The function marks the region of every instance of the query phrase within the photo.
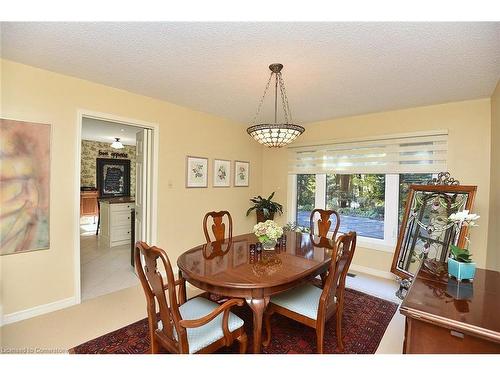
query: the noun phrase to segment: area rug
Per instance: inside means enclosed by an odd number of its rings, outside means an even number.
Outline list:
[[[325,353],[340,354],[374,354],[388,325],[397,309],[397,304],[351,289],[346,289],[345,296],[345,304],[342,324],[343,330],[344,352],[338,351],[334,317],[326,323],[325,343],[324,343]],[[70,349],[70,353],[77,354],[141,354],[148,353],[150,349],[150,339],[148,333],[148,323],[146,318],[139,321]],[[315,330],[275,313],[272,318],[272,339],[270,345],[261,351],[270,354],[300,354],[317,353]],[[245,329],[249,337],[248,349],[250,353],[252,346],[252,312],[247,306],[231,310],[245,321]],[[238,346],[235,342],[232,347],[220,349],[217,353],[238,353]]]

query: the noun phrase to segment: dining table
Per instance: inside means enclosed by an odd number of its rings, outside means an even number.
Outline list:
[[[335,242],[325,237],[319,237],[304,233],[291,231],[286,232],[273,250],[259,250],[257,237],[252,233],[235,236],[229,239],[205,243],[195,247],[183,253],[177,260],[180,275],[188,282],[194,286],[210,293],[226,297],[243,298],[253,312],[253,353],[260,353],[262,342],[262,324],[264,312],[272,296],[290,289],[309,281],[319,275],[324,277],[331,262],[332,254]]]

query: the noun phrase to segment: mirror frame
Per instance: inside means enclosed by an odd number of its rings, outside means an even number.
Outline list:
[[[441,182],[439,178],[437,180],[433,180],[430,185],[410,185],[409,192],[405,207],[405,211],[398,235],[398,239],[391,267],[391,272],[403,279],[413,278],[415,274],[402,270],[397,267],[398,260],[401,253],[401,247],[406,231],[406,227],[411,206],[415,192],[419,191],[428,192],[457,193],[468,194],[468,198],[464,209],[471,210],[472,208],[477,189],[477,186],[463,185],[458,185],[458,181],[452,179],[454,184],[449,186],[447,181]],[[459,236],[457,244],[459,247],[464,246],[468,227],[462,226],[460,230]]]

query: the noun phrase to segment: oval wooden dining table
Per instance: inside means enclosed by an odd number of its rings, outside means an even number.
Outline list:
[[[229,240],[222,242],[217,241],[201,245],[187,251],[178,258],[177,265],[182,276],[191,284],[205,291],[223,296],[244,298],[253,312],[253,352],[258,354],[261,350],[263,315],[271,296],[290,289],[319,275],[324,275],[330,264],[334,243],[329,239],[296,232],[286,232],[286,245],[277,246],[275,250],[263,250],[259,253],[250,253],[250,245],[259,242],[253,233],[236,236]]]

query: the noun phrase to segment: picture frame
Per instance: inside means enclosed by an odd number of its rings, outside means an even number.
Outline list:
[[[249,185],[250,169],[249,171],[250,165],[251,164],[247,161],[241,161],[235,160],[234,165],[234,186],[237,187],[248,187]]]
[[[468,228],[454,225],[447,220],[450,214],[459,211],[472,209],[476,192],[478,186],[434,184],[430,185],[411,185],[401,226],[391,268],[391,272],[402,279],[414,278],[421,261],[434,260],[445,263],[448,258],[450,243],[461,247],[465,246],[465,237]],[[418,258],[423,259],[418,262]]]
[[[126,159],[98,158],[96,160],[96,169],[97,189],[99,193],[99,197],[109,197],[130,196],[130,160]]]
[[[213,164],[213,187],[231,187],[231,161],[222,159],[214,159]]]
[[[191,156],[186,156],[186,188],[204,188],[208,187],[208,158],[203,157]]]
[[[5,256],[16,254],[50,249],[50,224],[52,137],[52,128],[51,124],[19,120],[1,117],[0,122],[0,132],[2,140],[2,153],[0,153],[0,176],[10,176],[1,183],[3,189],[0,195],[0,227],[1,231],[0,256]]]

